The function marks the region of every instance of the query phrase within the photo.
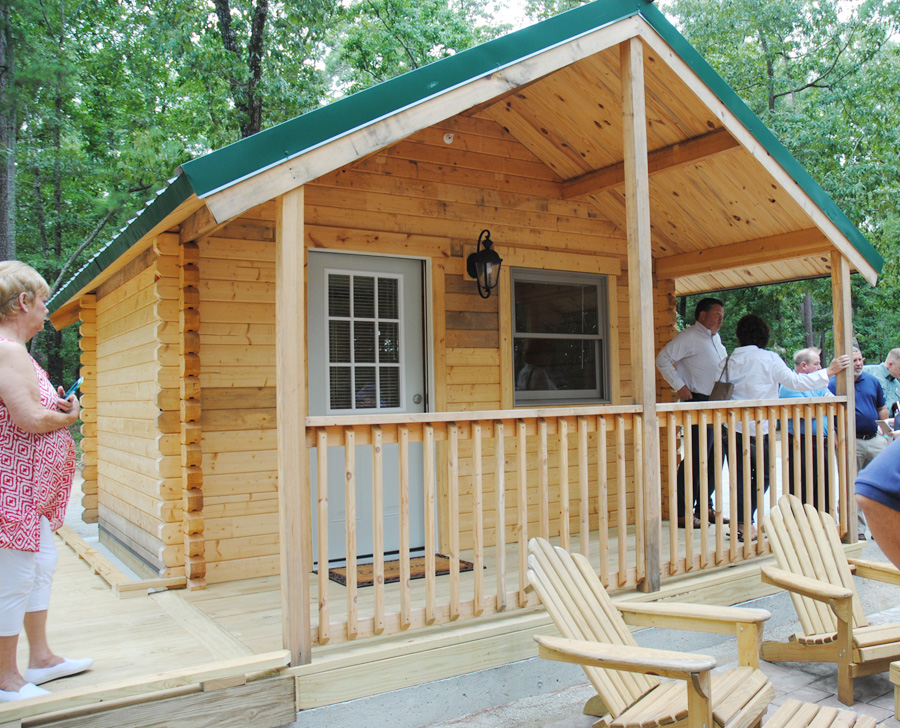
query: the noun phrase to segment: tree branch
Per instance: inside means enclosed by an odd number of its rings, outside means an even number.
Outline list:
[[[102,230],[116,212],[116,210],[111,210],[106,215],[79,247],[70,257],[62,268],[52,287],[50,295],[55,294],[69,269],[74,263],[80,255],[90,244],[94,242]]]

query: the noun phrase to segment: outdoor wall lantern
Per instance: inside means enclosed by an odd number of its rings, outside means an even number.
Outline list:
[[[476,251],[467,257],[467,269],[468,275],[476,280],[479,295],[486,299],[490,297],[492,289],[496,288],[499,281],[500,269],[502,261],[497,252],[492,249],[493,242],[490,238],[490,231],[486,229],[481,232],[477,243]]]

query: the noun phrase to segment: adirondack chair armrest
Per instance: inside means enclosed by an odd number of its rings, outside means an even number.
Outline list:
[[[768,583],[816,600],[829,603],[846,601],[849,606],[853,593],[849,588],[835,586],[830,583],[795,574],[775,567],[766,566],[761,568],[761,578],[764,583]]]
[[[628,625],[642,626],[712,633],[734,634],[739,625],[752,625],[761,629],[761,625],[772,616],[767,610],[759,609],[668,602],[664,603],[620,603],[616,605]]]
[[[634,646],[576,640],[559,637],[537,635],[533,638],[539,643],[541,658],[588,666],[606,668],[692,681],[696,675],[710,672],[716,665],[716,659],[709,656]]]
[[[900,570],[892,564],[887,562],[878,562],[855,558],[848,558],[848,563],[855,568],[855,574],[858,576],[896,585],[900,585]]]

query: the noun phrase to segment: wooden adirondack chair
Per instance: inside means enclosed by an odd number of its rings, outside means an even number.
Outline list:
[[[900,623],[868,625],[852,577],[854,566],[856,575],[900,585],[900,572],[891,564],[848,559],[843,549],[835,522],[831,516],[803,503],[794,495],[784,495],[763,522],[779,567],[762,567],[762,581],[784,588],[789,591],[800,621],[802,632],[793,635],[788,642],[762,642],[762,658],[771,661],[836,662],[838,671],[838,699],[846,705],[853,705],[853,681],[855,677],[887,671],[891,661],[900,659]]]
[[[727,608],[680,604],[613,604],[588,560],[580,554],[572,554],[537,537],[529,541],[528,577],[563,637],[536,636],[542,658],[581,664],[599,695],[584,708],[587,714],[602,716],[594,727],[625,728],[654,728],[664,726],[747,728],[759,725],[774,694],[774,687],[758,667],[758,645],[763,624],[770,614],[764,610]],[[740,667],[711,676],[716,663],[713,657],[638,647],[625,621],[635,624],[734,634],[738,637]],[[670,682],[661,682],[656,676],[677,678]]]

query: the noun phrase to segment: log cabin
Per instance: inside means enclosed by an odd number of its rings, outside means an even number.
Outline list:
[[[160,192],[53,297],[50,306],[55,327],[79,326],[83,383],[84,518],[98,523],[102,541],[137,572],[197,592],[279,575],[282,642],[297,669],[314,666],[320,650],[402,637],[406,663],[361,682],[301,692],[300,708],[416,682],[416,646],[454,629],[479,638],[479,647],[441,667],[458,673],[535,654],[530,620],[538,609],[524,569],[528,537],[539,535],[588,555],[609,590],[653,597],[690,576],[744,575],[729,592],[732,603],[755,593],[753,565],[770,554],[766,541],[738,542],[718,514],[684,530],[675,525],[675,470],[692,423],[713,425],[719,433],[712,462],[725,511],[742,496],[722,461],[744,456],[727,436],[737,422],[769,421],[772,433],[787,417],[835,417],[837,438],[806,437],[807,453],[836,466],[831,509],[848,543],[853,542],[853,387],[850,373],[839,377],[839,396],[831,399],[680,404],[655,369],[655,354],[676,332],[675,297],[827,275],[832,281],[835,349],[846,352],[852,335],[849,282],[853,272],[875,285],[883,262],[868,241],[754,114],[648,0],[599,0],[390,80],[186,163]],[[502,261],[495,289],[483,291],[467,264],[487,238]],[[772,437],[772,482],[788,473],[780,442]],[[533,389],[529,372],[543,368],[543,384]]]

